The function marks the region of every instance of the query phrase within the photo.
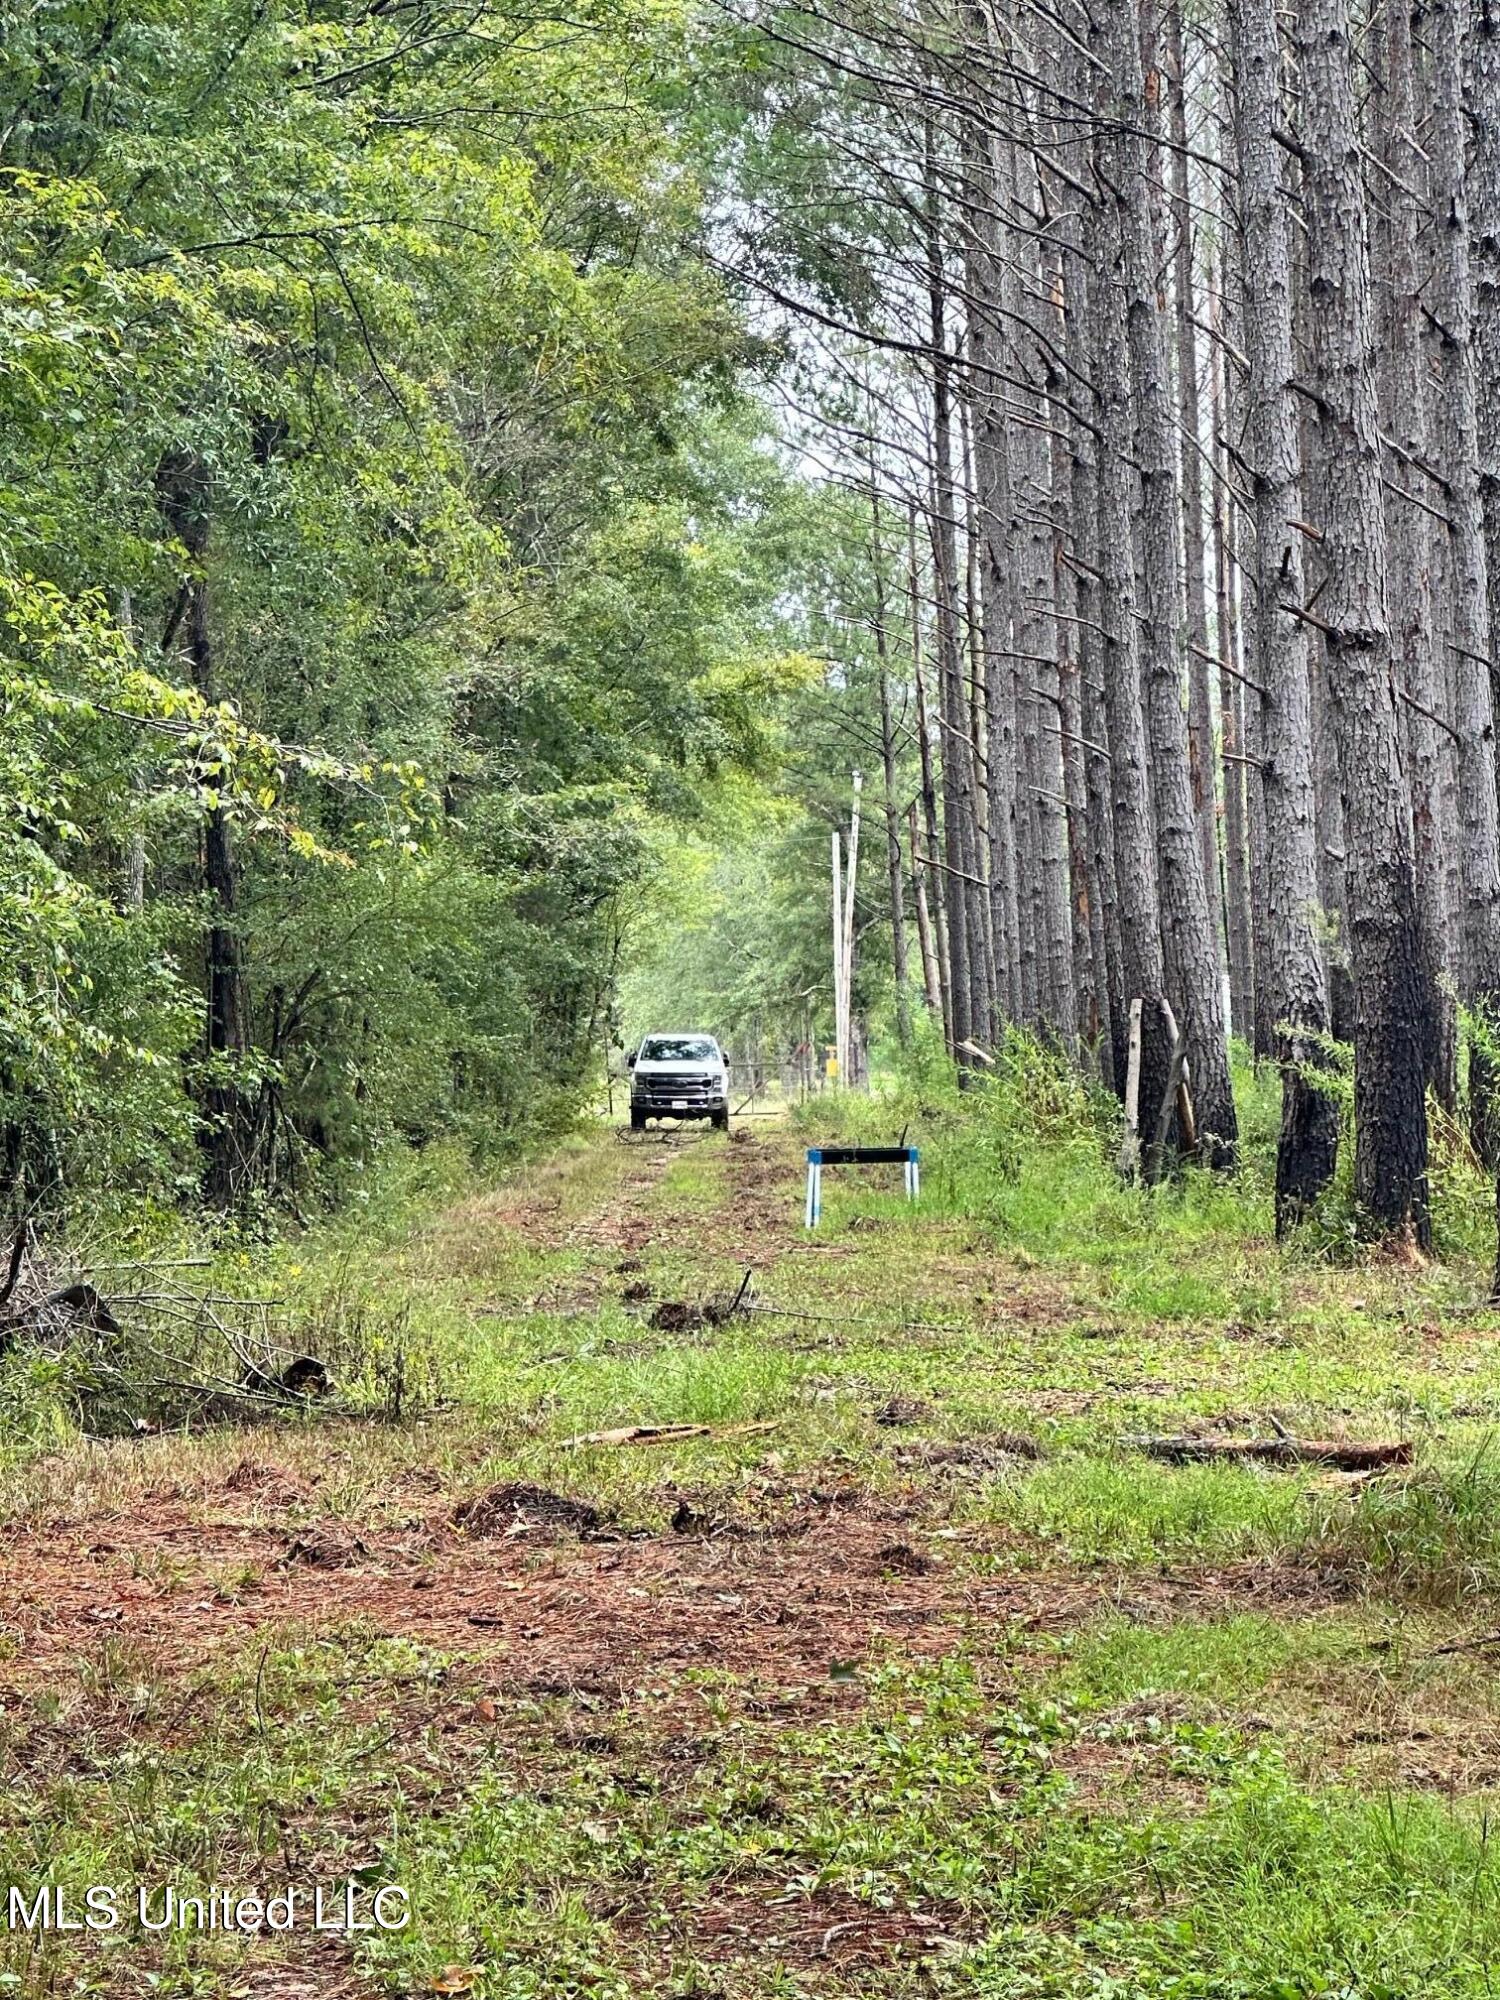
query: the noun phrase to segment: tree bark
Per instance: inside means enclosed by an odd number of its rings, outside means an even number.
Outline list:
[[[1094,230],[1097,281],[1088,287],[1099,416],[1099,534],[1103,699],[1107,719],[1122,973],[1126,1015],[1135,999],[1142,1003],[1137,1126],[1150,1130],[1166,1097],[1173,1051],[1166,1023],[1164,966],[1156,852],[1148,777],[1149,756],[1143,710],[1133,530],[1138,485],[1133,460],[1135,446],[1129,352],[1124,315],[1124,250],[1118,203],[1105,197]],[[1102,185],[1119,187],[1118,140],[1107,135],[1100,138]],[[1149,1154],[1137,1161],[1147,1175],[1161,1168]]]
[[[1076,615],[1076,723],[1065,713],[1064,726],[1076,731],[1085,792],[1083,863],[1098,1023],[1096,1050],[1101,1077],[1107,1087],[1123,1092],[1125,1073],[1125,1010],[1115,883],[1113,831],[1104,705],[1098,534],[1099,494],[1097,442],[1086,411],[1070,411],[1065,419],[1071,451],[1069,540],[1059,559],[1072,569]],[[1066,352],[1075,406],[1081,392],[1076,387],[1091,376],[1089,274],[1093,259],[1092,206],[1080,221],[1065,220],[1062,233]],[[1087,81],[1081,52],[1068,46],[1062,55],[1072,95],[1087,100]]]
[[[1374,145],[1385,172],[1376,295],[1379,312],[1377,379],[1383,429],[1397,447],[1388,461],[1387,519],[1390,623],[1399,686],[1414,699],[1401,716],[1412,807],[1417,911],[1428,991],[1427,1079],[1450,1108],[1457,1097],[1454,999],[1458,970],[1458,912],[1451,904],[1448,870],[1458,841],[1444,765],[1451,747],[1441,728],[1448,714],[1447,676],[1434,625],[1433,548],[1436,524],[1402,489],[1427,485],[1416,466],[1427,459],[1431,438],[1429,375],[1423,341],[1423,276],[1419,248],[1431,154],[1418,143],[1410,0],[1395,0],[1382,11],[1381,89],[1374,94]]]
[[[1453,723],[1457,736],[1457,785],[1462,904],[1461,996],[1477,1018],[1478,1030],[1471,1043],[1469,1076],[1471,1132],[1476,1148],[1492,1170],[1500,1157],[1496,1064],[1490,1040],[1500,1028],[1500,801],[1497,797],[1487,554],[1479,470],[1480,442],[1471,294],[1472,275],[1462,99],[1465,39],[1459,0],[1428,0],[1433,82],[1432,140],[1434,279],[1429,317],[1438,345],[1438,435],[1449,522],[1447,570],[1451,586]]]
[[[1067,816],[1062,762],[1060,667],[1062,640],[1056,615],[1054,505],[1046,391],[1050,342],[1042,333],[1042,322],[1050,316],[1033,233],[1026,232],[1012,249],[1010,264],[1012,322],[1025,328],[1013,354],[1017,372],[1010,446],[1016,516],[1014,534],[1022,565],[1017,595],[1022,719],[1036,864],[1036,1023],[1046,1038],[1071,1051],[1077,1047]],[[1010,147],[1012,197],[1022,214],[1042,213],[1034,154],[1027,145]]]
[[[1242,221],[1244,331],[1249,367],[1249,431],[1246,454],[1254,496],[1255,679],[1259,685],[1261,770],[1267,834],[1269,951],[1264,969],[1282,1073],[1282,1120],[1277,1152],[1276,1217],[1279,1235],[1303,1215],[1333,1177],[1339,1132],[1338,1103],[1317,1081],[1330,1022],[1327,989],[1315,922],[1318,894],[1308,629],[1296,614],[1304,601],[1299,450],[1291,384],[1294,379],[1289,228],[1277,131],[1283,122],[1275,0],[1229,0],[1231,60],[1236,80],[1235,126]]]
[[[926,886],[927,861],[921,852],[918,837],[915,801],[908,807],[908,824],[913,884],[926,1004],[940,1030],[944,1024],[944,1008],[938,944],[933,925]]]
[[[916,509],[913,503],[908,516],[908,576],[911,628],[911,654],[920,766],[920,786],[926,847],[926,867],[933,881],[930,895],[921,894],[919,913],[925,908],[931,920],[931,938],[939,971],[937,990],[940,1004],[937,1010],[950,1051],[954,1040],[948,977],[947,912],[946,887],[936,865],[939,852],[937,792],[925,676],[919,564],[917,556]],[[923,876],[916,857],[916,846],[913,838],[913,872],[919,895],[923,888]],[[924,975],[929,968],[924,944]]]
[[[1297,28],[1302,80],[1304,187],[1317,444],[1322,463],[1324,588],[1314,615],[1323,634],[1331,717],[1339,753],[1348,840],[1348,901],[1355,1000],[1355,1194],[1368,1228],[1430,1246],[1425,1089],[1424,980],[1416,912],[1410,810],[1403,773],[1386,593],[1386,542],[1376,390],[1368,231],[1353,87],[1347,0],[1304,0]]]
[[[1181,523],[1166,360],[1165,317],[1157,283],[1146,150],[1150,119],[1141,60],[1142,35],[1137,5],[1110,8],[1108,47],[1114,101],[1107,173],[1123,245],[1122,269],[1134,402],[1134,457],[1139,468],[1142,565],[1142,639],[1167,982],[1187,1037],[1201,1158],[1212,1167],[1233,1164],[1238,1136],[1224,1028],[1218,954],[1212,933],[1191,786],[1183,691],[1186,679],[1182,638]]]
[[[1187,111],[1187,67],[1181,0],[1169,0],[1162,12],[1166,64],[1169,71],[1170,211],[1174,237],[1173,284],[1179,418],[1181,430],[1181,488],[1188,653],[1188,737],[1190,777],[1213,938],[1222,977],[1225,947],[1224,911],[1220,872],[1214,736],[1209,675],[1207,596],[1198,341],[1196,325],[1196,267]]]
[[[1467,102],[1469,187],[1473,241],[1474,318],[1479,406],[1480,482],[1485,535],[1491,633],[1500,632],[1500,0],[1471,0]]]
[[[871,509],[872,549],[872,579],[875,592],[875,640],[877,649],[884,812],[892,946],[892,965],[899,1044],[909,1048],[912,1038],[900,809],[897,788],[897,763],[890,694],[886,583],[878,496],[872,487]]]
[[[1012,1022],[1021,1018],[1020,929],[1016,836],[1018,793],[1016,713],[1008,540],[1012,507],[1007,428],[998,387],[1003,350],[1001,305],[1005,249],[999,212],[992,134],[980,120],[965,120],[964,159],[968,206],[965,234],[965,270],[969,296],[969,378],[979,550],[979,585],[986,723],[989,877],[996,974],[995,1006],[998,1018]],[[985,32],[976,8],[970,15],[971,31],[980,39]]]
[[[940,223],[935,134],[930,117],[925,124],[926,242],[933,423],[929,519],[934,565],[942,751],[944,856],[950,884],[947,896],[949,999],[952,1040],[961,1075],[972,1067],[974,1034],[986,1032],[990,1011],[986,990],[982,924],[977,919],[975,884],[979,877],[976,797],[960,626],[956,494],[954,477],[952,364],[946,342],[946,279]]]

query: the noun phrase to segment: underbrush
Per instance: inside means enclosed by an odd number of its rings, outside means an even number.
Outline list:
[[[0,1881],[25,1889],[28,1902],[42,1884],[56,1885],[72,1919],[81,1918],[90,1885],[115,1887],[118,1928],[95,1936],[92,1968],[80,1963],[67,1936],[14,1923],[0,1929],[0,1990],[31,1994],[101,1991],[103,1966],[126,1959],[142,1990],[178,1995],[221,1991],[244,1949],[235,1940],[174,1929],[143,1938],[136,1924],[137,1884],[150,1892],[152,1917],[161,1915],[163,1884],[186,1898],[222,1887],[339,1885],[368,1861],[367,1823],[392,1825],[436,1788],[427,1772],[393,1749],[389,1723],[350,1702],[351,1687],[378,1687],[384,1700],[434,1699],[444,1674],[441,1660],[363,1629],[282,1634],[218,1659],[191,1691],[192,1728],[180,1727],[189,1705],[167,1662],[131,1639],[104,1634],[69,1686],[11,1700],[0,1726],[8,1779],[0,1800]]]
[[[1111,1094],[1085,1080],[1067,1057],[1014,1030],[999,1047],[993,1067],[960,1080],[939,1048],[923,1044],[877,1095],[818,1096],[800,1112],[801,1122],[855,1141],[892,1142],[903,1131],[922,1148],[925,1210],[975,1220],[1036,1254],[1070,1255],[1103,1239],[1125,1239],[1166,1226],[1201,1234],[1227,1230],[1244,1237],[1270,1231],[1275,1122],[1279,1114],[1273,1081],[1242,1058],[1236,1062],[1236,1082],[1245,1130],[1240,1169],[1232,1178],[1189,1169],[1155,1190],[1124,1182],[1115,1168],[1121,1136],[1121,1109]]]
[[[1111,1265],[1123,1256],[1145,1279],[1137,1305],[1167,1317],[1209,1310],[1237,1258],[1276,1247],[1278,1268],[1293,1274],[1323,1268],[1378,1269],[1385,1259],[1362,1239],[1353,1194],[1353,1145],[1346,1125],[1335,1179],[1312,1214],[1282,1246],[1274,1246],[1274,1187],[1281,1104],[1280,1074],[1238,1042],[1231,1044],[1231,1067],[1240,1128],[1238,1164],[1226,1175],[1186,1165],[1155,1188],[1124,1181],[1117,1170],[1123,1116],[1114,1095],[1084,1078],[1065,1055],[1019,1030],[1010,1030],[989,1067],[960,1076],[930,1033],[896,1062],[873,1094],[819,1094],[798,1110],[798,1124],[826,1139],[891,1144],[903,1134],[922,1148],[924,1213],[973,1221],[997,1240],[1039,1258]],[[1473,1295],[1487,1281],[1494,1254],[1494,1190],[1459,1124],[1433,1105],[1431,1162],[1435,1255]]]
[[[1362,1597],[1432,1609],[1458,1609],[1500,1593],[1500,1455],[1488,1437],[1465,1456],[1446,1451],[1429,1461],[1347,1490],[1315,1470],[1206,1464],[1170,1466],[1132,1455],[1072,1450],[969,1491],[959,1511],[970,1520],[1001,1522],[1033,1544],[1040,1562],[1062,1556],[1071,1563],[1126,1569],[1190,1569],[1245,1562],[1299,1569],[1346,1599]]]
[[[403,1250],[423,1219],[475,1183],[465,1154],[453,1146],[403,1156],[344,1210],[321,1225],[275,1240],[194,1241],[177,1218],[160,1218],[155,1234],[111,1233],[98,1224],[76,1243],[33,1247],[43,1291],[87,1280],[106,1309],[47,1314],[0,1354],[0,1457],[14,1461],[80,1437],[119,1438],[214,1424],[304,1421],[324,1410],[400,1418],[421,1412],[443,1394],[449,1380],[440,1301],[413,1281]]]

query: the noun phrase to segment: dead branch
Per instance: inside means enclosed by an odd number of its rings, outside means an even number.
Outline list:
[[[1150,1457],[1171,1463],[1238,1462],[1315,1465],[1349,1471],[1372,1471],[1411,1464],[1414,1453],[1412,1441],[1374,1442],[1335,1440],[1311,1440],[1280,1436],[1264,1439],[1210,1439],[1184,1436],[1134,1437],[1124,1441],[1130,1448]]]

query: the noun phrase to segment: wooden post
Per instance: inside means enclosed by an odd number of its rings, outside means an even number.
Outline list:
[[[834,1024],[835,1082],[841,1082],[844,1041],[843,934],[842,845],[840,831],[835,827],[831,836],[832,880]]]
[[[853,774],[853,798],[845,891],[842,942],[842,982],[844,1001],[842,1045],[839,1050],[840,1079],[847,1087],[852,1081],[853,1053],[852,991],[855,913],[855,895],[860,832],[862,774],[857,769]]]
[[[1127,1071],[1125,1097],[1125,1128],[1118,1165],[1122,1178],[1133,1179],[1137,1177],[1140,1165],[1139,1106],[1141,1072],[1143,1001],[1139,995],[1130,1002]]]
[[[1187,1065],[1187,1038],[1180,1028],[1169,1002],[1163,997],[1159,1003],[1173,1045],[1166,1089],[1159,1110],[1147,1163],[1149,1179],[1154,1183],[1160,1179],[1174,1111],[1178,1108],[1186,1089]]]

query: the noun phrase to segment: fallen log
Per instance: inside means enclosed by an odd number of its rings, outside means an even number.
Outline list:
[[[1283,1436],[1261,1439],[1213,1439],[1184,1436],[1127,1438],[1127,1445],[1149,1457],[1172,1463],[1253,1462],[1289,1465],[1306,1464],[1357,1472],[1378,1470],[1411,1464],[1415,1450],[1412,1441],[1372,1442],[1337,1440],[1312,1440]]]
[[[699,1437],[717,1440],[764,1433],[780,1428],[777,1421],[763,1421],[718,1428],[702,1423],[667,1424],[663,1425],[635,1424],[581,1434],[562,1440],[562,1448],[601,1445],[618,1445],[668,1442]]]

